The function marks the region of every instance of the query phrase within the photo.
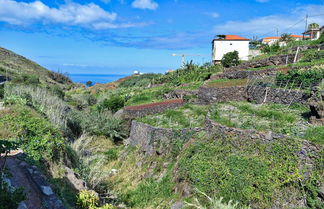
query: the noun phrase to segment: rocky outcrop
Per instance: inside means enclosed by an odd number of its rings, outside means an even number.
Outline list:
[[[123,113],[122,113],[124,118],[131,118],[142,117],[147,115],[154,114],[158,113],[163,112],[169,109],[173,109],[182,106],[184,103],[183,99],[173,99],[171,100],[166,100],[162,102],[153,103],[149,104],[140,105],[136,106],[128,106],[124,108]]]
[[[246,87],[244,86],[236,86],[220,88],[214,88],[206,86],[204,86],[199,89],[198,95],[198,99],[199,103],[204,104],[209,104],[217,102],[236,101],[245,101],[247,100]]]

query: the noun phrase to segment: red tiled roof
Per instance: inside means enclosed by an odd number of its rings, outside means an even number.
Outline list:
[[[225,40],[249,40],[249,39],[236,35],[226,35],[225,38]]]
[[[266,37],[262,39],[279,39],[281,37],[277,37],[275,36],[273,37]]]
[[[272,36],[274,37],[267,37],[263,38],[263,40],[272,39],[280,39],[280,37],[276,36]],[[296,38],[303,38],[303,36],[301,35],[291,35],[291,37]]]
[[[251,40],[237,35],[225,35],[225,38],[218,38],[213,40],[241,40],[244,41],[242,40],[246,41]]]

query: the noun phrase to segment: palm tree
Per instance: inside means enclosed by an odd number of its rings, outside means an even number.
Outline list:
[[[319,24],[315,23],[312,23],[308,25],[308,30],[317,29],[319,28]]]
[[[284,42],[287,43],[292,41],[295,40],[291,35],[292,34],[284,33],[283,33],[280,38],[279,40],[280,42]]]

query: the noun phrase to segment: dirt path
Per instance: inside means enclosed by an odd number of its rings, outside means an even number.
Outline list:
[[[11,179],[10,177],[11,182],[14,187],[23,187],[27,198],[24,202],[28,209],[39,209],[43,208],[42,205],[42,200],[41,198],[42,196],[34,182],[32,181],[27,173],[28,171],[23,167],[20,165],[24,162],[18,160],[13,157],[8,157],[7,162],[7,167],[12,175]]]

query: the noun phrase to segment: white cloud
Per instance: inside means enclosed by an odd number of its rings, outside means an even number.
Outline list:
[[[135,0],[134,2],[133,0],[132,7],[140,9],[146,9],[153,10],[157,9],[158,5],[158,3],[157,3],[152,0]]]
[[[214,18],[218,18],[220,16],[219,13],[215,12],[210,12],[212,13],[206,13],[207,15],[213,17]]]
[[[314,14],[312,15],[321,14],[324,9],[324,5],[310,5],[293,9],[290,13],[283,15],[273,15],[260,17],[243,21],[228,21],[222,24],[214,26],[214,32],[217,34],[240,34],[245,35],[251,37],[255,35],[274,35],[277,28],[280,34],[283,33],[290,33],[301,34],[305,27],[305,21],[302,19],[305,18],[305,14]],[[307,22],[316,22],[323,26],[324,20],[323,16],[318,16],[316,17],[310,17]]]
[[[73,3],[72,1],[68,1],[68,3],[61,5],[57,8],[50,7],[46,5],[40,1],[36,1],[29,3],[23,2],[19,2],[12,0],[0,0],[0,21],[5,22],[14,25],[22,25],[26,26],[34,23],[51,24],[60,24],[72,26],[81,26],[87,28],[91,28],[100,30],[103,29],[110,29],[121,28],[138,27],[147,25],[149,23],[116,23],[117,15],[116,13],[106,11],[94,3],[84,4]]]
[[[257,2],[262,3],[268,2],[270,0],[256,0]]]

